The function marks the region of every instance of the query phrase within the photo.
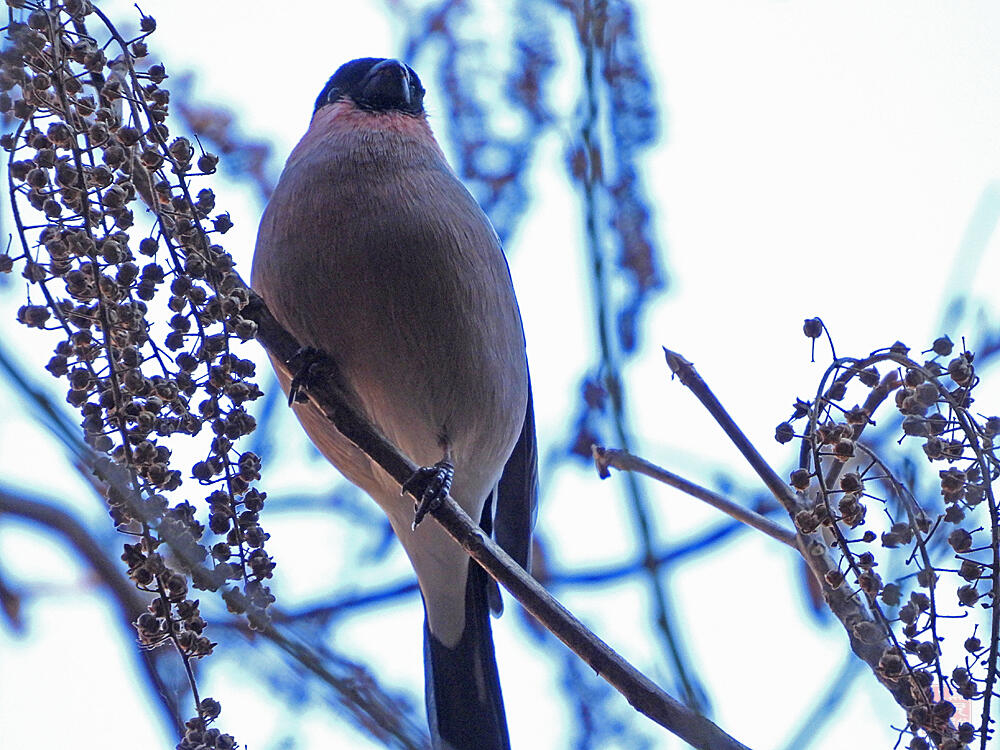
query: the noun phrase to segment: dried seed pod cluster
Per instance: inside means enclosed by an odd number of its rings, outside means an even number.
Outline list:
[[[1000,472],[995,450],[1000,418],[984,418],[972,409],[977,379],[972,352],[955,352],[951,340],[942,336],[917,362],[901,342],[862,359],[838,358],[828,369],[812,402],[797,401],[790,419],[775,430],[778,442],[801,441],[801,466],[790,474],[789,484],[800,494],[801,506],[794,519],[800,534],[815,534],[842,553],[840,569],[826,574],[826,584],[833,589],[852,584],[866,603],[872,619],[858,623],[852,636],[884,648],[876,673],[887,685],[904,690],[909,748],[963,747],[972,742],[985,743],[991,732],[991,702],[997,687],[997,638],[979,637],[983,629],[996,634],[999,621],[994,599],[1000,589],[998,534],[1000,523],[993,485]],[[806,335],[816,340],[824,329],[814,318],[805,325]],[[975,710],[973,719],[955,719],[957,701]],[[881,407],[882,428],[865,433]],[[850,406],[847,396],[858,391],[859,405]],[[886,438],[886,424],[895,432]],[[914,442],[920,450],[906,452]]]
[[[126,40],[88,0],[47,3],[9,0],[11,22],[5,28],[7,43],[0,55],[0,110],[15,122],[1,142],[9,154],[9,187],[21,248],[0,255],[0,272],[20,271],[28,283],[28,300],[18,313],[20,323],[58,336],[47,370],[66,384],[68,402],[80,410],[85,440],[95,453],[94,470],[104,487],[113,523],[134,538],[121,555],[135,584],[154,595],[148,610],[135,624],[146,647],[172,641],[185,660],[209,654],[213,648],[190,588],[220,591],[231,611],[246,614],[252,627],[266,627],[273,563],[263,548],[268,536],[258,522],[265,495],[251,486],[260,477],[260,458],[236,447],[256,426],[245,405],[262,395],[254,381],[254,363],[237,355],[239,343],[255,336],[255,324],[239,315],[250,296],[217,238],[232,225],[228,215],[215,213],[215,195],[206,187],[195,192],[191,179],[214,171],[218,158],[199,151],[185,136],[172,137],[167,124],[170,100],[163,65],[146,63],[146,37],[156,28],[154,19],[142,15],[139,36]],[[202,699],[182,747],[233,747],[235,740],[207,726],[218,715],[217,702]],[[173,455],[181,436],[197,436],[202,456],[191,467],[179,466]]]

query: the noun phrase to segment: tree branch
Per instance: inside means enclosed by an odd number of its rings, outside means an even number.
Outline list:
[[[431,514],[474,559],[548,629],[567,645],[643,714],[695,747],[707,750],[734,750],[745,747],[706,718],[683,705],[657,686],[589,630],[491,540],[454,500],[449,497]],[[307,392],[310,401],[350,440],[401,485],[419,468],[404,456],[369,423],[349,406],[340,387],[335,365],[328,360],[313,368]],[[258,324],[257,339],[276,360],[286,363],[302,348],[270,313],[259,296],[251,292],[251,300],[240,314]]]
[[[688,389],[692,391],[723,429],[767,487],[782,506],[793,516],[802,507],[799,499],[786,482],[771,468],[721,404],[695,369],[693,364],[679,354],[664,348],[667,363],[673,373]]]

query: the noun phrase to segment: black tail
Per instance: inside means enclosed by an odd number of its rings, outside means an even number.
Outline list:
[[[466,612],[465,627],[460,640],[453,649],[445,646],[431,634],[425,616],[424,639],[426,705],[434,750],[509,750],[510,746],[503,702],[495,658],[487,599],[487,575],[478,564],[470,559],[466,590]]]

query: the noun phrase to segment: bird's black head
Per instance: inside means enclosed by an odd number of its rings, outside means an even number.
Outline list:
[[[315,110],[343,99],[348,99],[362,109],[379,112],[397,111],[413,115],[423,114],[423,103],[424,89],[416,73],[409,67],[398,60],[379,58],[361,58],[343,64],[329,80],[316,101]]]

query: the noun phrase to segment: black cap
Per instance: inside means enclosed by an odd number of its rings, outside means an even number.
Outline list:
[[[423,114],[424,89],[416,73],[406,65],[398,60],[381,58],[361,58],[346,63],[339,68],[329,80],[316,101],[315,110],[332,103],[345,99],[353,101],[359,108],[379,112],[397,111],[413,115]]]

